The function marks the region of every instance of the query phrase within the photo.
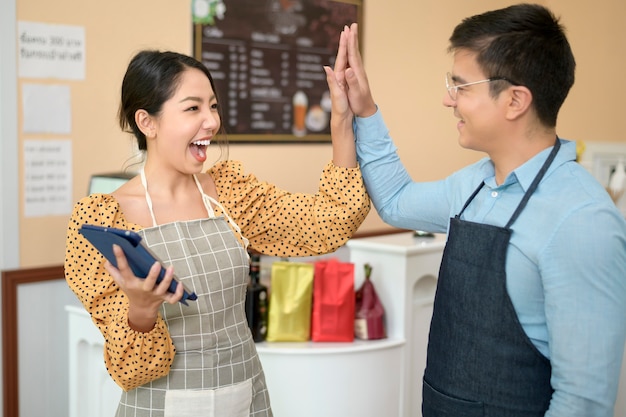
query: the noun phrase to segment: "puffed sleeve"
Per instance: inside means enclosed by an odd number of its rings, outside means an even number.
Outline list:
[[[333,252],[345,243],[354,233],[362,223],[370,210],[370,201],[365,189],[359,168],[344,168],[336,166],[330,161],[322,171],[317,194],[291,193],[281,189],[272,184],[258,180],[254,175],[244,173],[242,163],[235,161],[224,161],[214,166],[209,172],[215,180],[220,202],[241,229],[243,234],[249,241],[252,248],[264,254],[286,257],[316,255]]]
[[[144,333],[135,331],[128,325],[128,299],[104,268],[105,258],[77,231],[85,223],[134,230],[133,226],[127,223],[116,201],[112,196],[104,194],[95,194],[84,198],[75,204],[68,226],[66,242],[65,277],[69,286],[78,297],[105,339],[104,357],[107,370],[116,383],[126,391],[168,374],[175,354],[175,349],[164,321],[160,315],[154,328],[149,332]]]

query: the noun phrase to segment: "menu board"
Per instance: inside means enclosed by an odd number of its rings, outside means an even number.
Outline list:
[[[344,26],[359,21],[361,12],[360,1],[304,0],[194,0],[192,6],[193,11],[195,56],[207,66],[214,80],[225,127],[229,141],[242,142],[318,142],[330,140],[330,101],[324,66],[333,66],[340,34]]]

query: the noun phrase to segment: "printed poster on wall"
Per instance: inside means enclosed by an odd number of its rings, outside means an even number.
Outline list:
[[[70,140],[25,140],[23,146],[24,164],[24,217],[42,217],[56,215],[70,215],[73,206],[72,195],[72,149]]]
[[[85,28],[81,26],[75,26],[22,21],[18,21],[17,27],[18,31],[18,74],[20,78],[52,78],[70,80],[83,80],[85,76]]]
[[[323,65],[333,66],[340,34],[344,26],[361,20],[361,1],[301,0],[192,0],[195,56],[207,66],[213,76],[223,116],[223,123],[230,142],[325,142],[330,140],[330,99]]]

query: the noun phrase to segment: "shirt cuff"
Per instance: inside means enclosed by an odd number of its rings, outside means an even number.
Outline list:
[[[353,125],[356,142],[367,142],[380,141],[380,138],[388,136],[388,129],[383,119],[381,112],[377,105],[377,111],[372,115],[368,117],[355,117]]]

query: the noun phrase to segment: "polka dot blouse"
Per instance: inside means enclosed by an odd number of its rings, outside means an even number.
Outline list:
[[[266,182],[259,181],[254,175],[244,173],[242,163],[235,161],[225,161],[217,164],[208,171],[215,181],[220,202],[248,240],[251,248],[268,255],[286,257],[316,255],[335,251],[349,239],[362,223],[370,210],[370,200],[366,193],[359,168],[340,168],[329,162],[322,172],[318,192],[314,194],[290,193]],[[129,327],[127,319],[128,303],[127,298],[104,268],[104,258],[78,233],[78,229],[86,223],[137,231],[141,226],[127,222],[115,198],[108,194],[94,194],[77,201],[68,225],[66,244],[65,275],[68,285],[80,300],[105,338],[105,364],[110,375],[126,391],[168,374],[176,350],[164,321],[160,316],[152,331],[144,333],[135,331]]]

